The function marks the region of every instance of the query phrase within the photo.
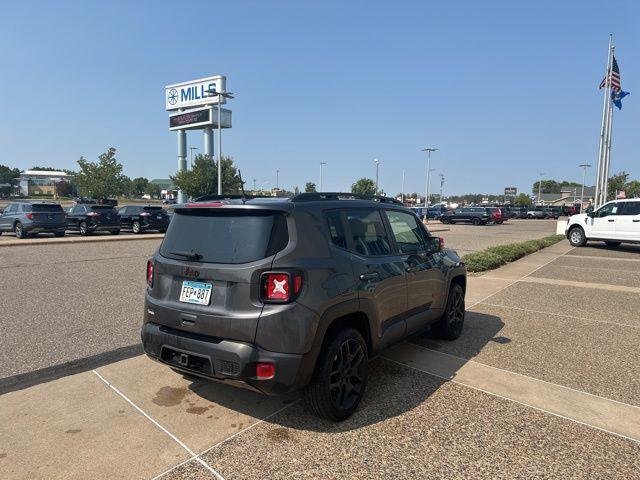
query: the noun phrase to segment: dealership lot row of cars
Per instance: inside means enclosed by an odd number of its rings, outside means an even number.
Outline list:
[[[430,207],[427,212],[428,219],[436,219],[446,224],[461,223],[471,223],[475,225],[496,224],[501,224],[510,219],[557,219],[561,216],[570,216],[579,213],[579,207],[573,206],[539,206],[521,207],[506,205],[496,205],[492,206],[482,205],[470,205],[452,209],[443,204]],[[424,208],[413,208],[420,218],[424,219]]]
[[[13,232],[19,238],[24,238],[41,233],[51,233],[58,237],[64,236],[67,231],[75,231],[84,236],[95,232],[106,231],[114,235],[119,234],[121,230],[131,230],[135,235],[147,231],[158,231],[164,234],[171,218],[161,206],[126,205],[117,209],[111,205],[103,205],[91,203],[79,203],[73,206],[66,212],[59,203],[36,201],[18,201],[9,204],[0,215],[0,234]]]

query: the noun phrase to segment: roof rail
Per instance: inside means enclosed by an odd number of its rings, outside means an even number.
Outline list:
[[[382,196],[369,196],[356,193],[338,192],[305,192],[294,196],[291,199],[292,202],[322,201],[323,200],[346,200],[351,199],[376,201],[380,203],[386,203],[403,205],[403,203],[394,198]]]
[[[265,196],[257,195],[243,195],[239,194],[231,195],[222,195],[209,194],[198,197],[193,201],[197,202],[207,201],[222,200],[250,200],[256,198],[274,198],[274,197],[263,195]]]

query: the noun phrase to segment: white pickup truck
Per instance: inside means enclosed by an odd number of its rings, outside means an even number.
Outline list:
[[[602,241],[608,246],[614,248],[623,243],[640,243],[640,198],[610,201],[593,212],[574,215],[569,218],[565,229],[565,233],[571,244],[576,247],[583,246],[590,240]]]

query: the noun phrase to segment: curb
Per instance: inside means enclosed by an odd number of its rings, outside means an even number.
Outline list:
[[[92,243],[107,242],[128,241],[145,240],[160,239],[164,238],[164,234],[149,234],[135,235],[116,236],[84,237],[73,237],[51,238],[15,240],[11,240],[4,242],[0,240],[0,248],[5,247],[60,244],[74,243]]]

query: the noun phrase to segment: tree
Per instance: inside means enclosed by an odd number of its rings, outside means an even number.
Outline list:
[[[78,194],[73,183],[65,180],[60,181],[55,184],[56,192],[57,197],[72,197]]]
[[[96,198],[106,198],[124,193],[126,178],[122,173],[123,166],[115,158],[116,149],[112,147],[98,157],[98,162],[89,162],[83,157],[79,158],[78,163],[80,170],[76,177],[76,182],[80,194]]]
[[[361,178],[354,183],[351,188],[351,192],[354,193],[366,196],[372,196],[376,194],[375,187],[375,182],[371,179],[365,178]]]
[[[312,182],[307,182],[305,186],[305,192],[309,193],[312,192],[316,192],[316,184]]]
[[[541,193],[556,194],[561,192],[561,184],[554,180],[542,180],[541,189]],[[532,189],[532,193],[538,195],[538,186],[540,182],[536,181],[533,185]]]
[[[34,166],[30,169],[32,170],[47,171],[59,171],[59,170],[55,168],[47,167]]]
[[[141,177],[137,177],[132,180],[131,193],[134,198],[138,198],[142,197],[145,193],[149,184],[148,178]]]
[[[217,165],[209,156],[197,154],[194,161],[192,170],[179,172],[174,176],[170,177],[177,188],[181,190],[187,195],[194,198],[204,195],[217,193]],[[237,171],[233,164],[233,159],[229,157],[222,157],[222,189],[224,194],[239,194],[242,184]]]
[[[159,185],[152,183],[148,183],[148,184],[144,192],[144,193],[148,194],[151,198],[160,198],[161,194],[161,189]]]
[[[12,184],[14,180],[20,176],[20,170],[17,168],[11,168],[4,165],[0,165],[0,184]]]
[[[627,198],[639,198],[640,196],[640,181],[634,180],[628,183],[625,187],[625,191]]]
[[[616,192],[619,191],[625,190],[625,187],[627,184],[629,173],[622,171],[612,176],[608,179],[608,183],[607,200],[611,200],[616,198]]]
[[[514,200],[514,204],[518,206],[527,206],[531,205],[532,202],[530,197],[524,193],[520,193]]]

